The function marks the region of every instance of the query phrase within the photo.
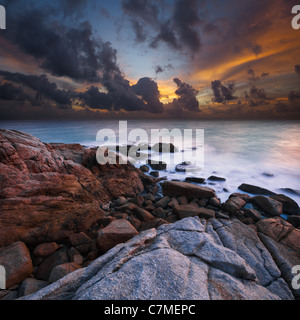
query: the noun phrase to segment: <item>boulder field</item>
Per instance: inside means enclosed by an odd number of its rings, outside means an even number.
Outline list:
[[[6,270],[6,290],[0,290],[0,300],[18,299],[31,300],[107,299],[111,300],[134,299],[156,300],[193,299],[199,300],[236,299],[291,300],[300,298],[300,291],[294,284],[293,266],[300,265],[300,211],[298,205],[290,198],[281,194],[261,195],[258,188],[253,196],[242,193],[231,194],[226,202],[222,203],[213,189],[196,184],[197,180],[175,181],[163,181],[148,174],[130,164],[99,165],[96,160],[96,149],[74,144],[44,143],[29,134],[10,130],[0,130],[0,264]],[[254,190],[255,186],[246,185],[248,190]],[[289,216],[284,220],[282,214]]]

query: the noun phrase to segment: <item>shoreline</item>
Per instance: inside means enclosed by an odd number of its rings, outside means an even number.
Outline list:
[[[229,194],[227,201],[222,203],[210,185],[201,185],[189,182],[163,180],[155,175],[146,173],[130,164],[126,165],[107,165],[100,167],[95,158],[95,150],[85,148],[78,144],[46,144],[27,134],[1,129],[1,168],[4,170],[0,178],[1,186],[0,201],[3,208],[0,219],[0,265],[6,265],[9,270],[9,290],[0,292],[0,299],[14,299],[31,294],[55,282],[74,271],[86,268],[95,261],[103,258],[117,246],[152,230],[157,230],[196,217],[206,225],[210,225],[217,233],[217,223],[225,224],[229,221],[242,223],[248,231],[255,230],[270,236],[269,227],[275,224],[273,241],[281,241],[275,233],[283,227],[297,240],[294,244],[289,240],[282,244],[295,251],[295,257],[300,256],[299,242],[300,213],[299,206],[290,198],[279,194],[260,195],[263,190],[258,187],[244,184],[241,189],[261,192],[252,197],[244,193]],[[216,183],[223,181],[221,177],[211,175],[210,180]],[[287,215],[287,221],[281,218],[282,213]]]

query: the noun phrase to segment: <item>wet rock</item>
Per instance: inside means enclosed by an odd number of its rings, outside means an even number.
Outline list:
[[[140,168],[141,171],[144,172],[149,172],[149,167],[146,165],[142,165]]]
[[[208,199],[212,197],[216,197],[215,192],[213,189],[196,185],[185,182],[169,181],[166,181],[162,183],[162,185],[163,195],[172,197],[181,196],[186,196],[186,198],[191,199],[195,198],[197,199],[206,198]]]
[[[282,208],[284,214],[293,215],[300,215],[300,209],[297,203],[292,199],[282,194],[277,194],[270,197],[271,198],[280,202],[281,202],[283,207]]]
[[[300,226],[300,216],[298,215],[291,215],[287,217],[287,222],[288,222],[294,226],[295,228],[299,228]]]
[[[214,181],[223,182],[227,180],[225,178],[212,175],[212,177],[211,175],[208,179],[207,177],[207,180]]]
[[[278,201],[264,196],[255,196],[253,199],[255,204],[261,209],[268,215],[271,216],[279,216],[283,213],[282,208],[283,207],[281,202]]]
[[[150,175],[156,178],[160,177],[159,176],[159,172],[157,171],[152,171],[151,170]]]
[[[254,219],[252,220],[256,222],[259,221],[261,218],[262,220],[262,216],[261,213],[257,210],[255,209],[243,208],[244,213],[245,217],[250,217],[248,218]]]
[[[156,143],[150,148],[154,151],[161,153],[174,153],[179,151],[176,146],[175,147],[173,143],[166,143],[158,142],[160,143]]]
[[[166,163],[162,161],[148,160],[147,163],[151,168],[152,169],[156,171],[165,170],[167,168],[167,164]]]
[[[232,214],[234,214],[246,205],[246,203],[242,198],[238,197],[230,197],[226,202],[224,205],[224,211],[226,211]]]
[[[205,182],[205,178],[191,177],[186,177],[185,180],[186,182],[197,183],[201,184]]]
[[[277,194],[267,189],[252,185],[248,184],[243,184],[239,186],[238,189],[248,193],[259,195],[265,195],[267,196],[273,195]]]
[[[190,162],[183,162],[181,163],[176,165],[175,170],[175,171],[180,172],[191,172],[198,171],[199,169],[199,167],[195,165]]]

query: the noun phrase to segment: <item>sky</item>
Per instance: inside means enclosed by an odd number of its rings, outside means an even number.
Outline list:
[[[300,29],[294,30],[291,24],[293,18],[292,9],[298,2],[294,0],[112,0],[56,0],[50,1],[38,0],[0,0],[6,11],[6,29],[0,29],[0,119],[128,119],[135,118],[166,119],[170,118],[189,119],[300,119]]]

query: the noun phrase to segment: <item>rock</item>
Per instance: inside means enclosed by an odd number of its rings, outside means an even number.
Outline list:
[[[16,131],[0,129],[0,204],[1,210],[0,233],[0,248],[20,240],[33,247],[44,242],[65,243],[71,234],[82,232],[86,233],[99,219],[105,216],[105,212],[99,207],[120,196],[133,197],[144,191],[145,185],[150,186],[156,180],[130,164],[124,165],[101,165],[97,163],[96,156],[97,149],[89,149],[77,144],[49,144],[43,143],[34,136]]]
[[[134,210],[134,212],[138,217],[140,219],[145,222],[149,221],[150,220],[154,219],[153,215],[151,213],[144,209],[136,207]]]
[[[139,169],[143,172],[149,172],[149,167],[146,165],[142,165]]]
[[[143,205],[145,199],[144,198],[142,195],[139,195],[135,197],[129,199],[129,201],[135,204],[140,207]]]
[[[171,200],[171,198],[167,196],[165,196],[159,200],[155,203],[155,207],[157,208],[160,207],[164,209],[166,209],[168,205]]]
[[[83,263],[83,258],[79,251],[77,250],[73,247],[71,247],[68,251],[68,255],[71,262],[74,262],[80,265]]]
[[[273,239],[277,243],[279,243],[289,248],[290,251],[300,258],[300,230],[295,228],[288,222],[278,217],[274,217],[276,218],[262,219],[256,223],[257,228],[259,232]]]
[[[174,143],[166,143],[158,142],[160,143],[156,143],[150,148],[154,151],[161,153],[173,153],[178,152],[177,146],[176,148],[173,144]]]
[[[212,181],[216,181],[223,182],[227,180],[224,178],[212,175],[213,176],[211,176],[208,178],[206,179]]]
[[[173,211],[175,215],[176,215],[178,219],[182,219],[187,217],[191,217],[199,215],[200,211],[200,208],[196,208],[195,206],[187,204],[183,205],[177,205],[173,207]]]
[[[141,226],[141,221],[131,216],[130,217],[129,215],[128,220],[133,227],[137,230],[139,230]]]
[[[157,171],[152,171],[151,170],[150,175],[156,178],[160,177],[159,176],[159,172]]]
[[[141,228],[141,232],[146,230],[154,228],[158,228],[160,226],[164,224],[168,224],[170,223],[165,220],[161,218],[156,218],[147,222],[143,222]]]
[[[276,200],[263,196],[256,196],[253,198],[256,205],[261,209],[268,215],[273,216],[279,216],[283,213],[282,210],[282,203]]]
[[[152,169],[156,171],[165,170],[167,168],[167,164],[166,163],[162,161],[148,160],[147,163],[151,168]]]
[[[209,205],[213,206],[218,208],[221,204],[219,199],[217,197],[213,197],[209,199]]]
[[[49,243],[43,243],[39,245],[34,249],[33,254],[34,256],[39,257],[45,258],[47,257],[56,251],[59,247],[59,246],[57,243],[53,242]]]
[[[74,234],[69,237],[71,238],[69,238],[72,245],[73,246],[82,254],[86,254],[90,250],[92,242],[92,239],[84,233],[83,232],[79,232],[81,233]]]
[[[225,220],[221,222],[215,219],[204,222],[197,217],[189,217],[169,225],[165,224],[156,229],[151,229],[143,232],[124,244],[120,244],[96,260],[86,268],[79,269],[47,287],[20,300],[40,300],[44,299],[81,300],[207,300],[211,299],[268,300],[293,299],[293,295],[268,251],[252,228],[243,224],[237,220]]]
[[[49,282],[54,282],[62,278],[68,274],[82,267],[76,263],[74,262],[70,262],[72,263],[67,263],[59,265],[58,265],[52,269],[52,270],[49,277]]]
[[[287,217],[287,222],[288,222],[294,226],[295,228],[299,228],[300,226],[300,216],[298,215],[291,215]]]
[[[50,284],[49,282],[35,279],[33,278],[27,278],[23,280],[19,287],[18,292],[18,297],[26,296],[38,291],[47,286]]]
[[[122,196],[118,197],[115,201],[115,203],[117,206],[121,206],[124,205],[128,202],[126,198]]]
[[[224,211],[226,211],[232,214],[234,214],[238,211],[242,209],[246,204],[246,203],[242,198],[238,197],[232,197],[228,199],[224,205]]]
[[[192,184],[185,182],[170,181],[166,181],[162,183],[162,188],[164,196],[176,197],[177,196],[185,196],[189,199],[197,198],[196,199],[206,198],[208,199],[212,197],[216,197],[215,192],[213,189]]]
[[[263,188],[256,186],[248,184],[243,184],[239,186],[238,189],[251,194],[262,195],[271,196],[277,194],[273,192],[264,188]]]
[[[283,207],[282,208],[284,214],[291,215],[300,215],[300,209],[297,203],[292,199],[282,194],[277,194],[270,197],[271,198],[280,202],[281,202]]]
[[[68,263],[69,261],[68,250],[66,247],[62,247],[64,248],[59,249],[53,253],[53,254],[48,257],[39,265],[36,274],[35,272],[35,277],[40,280],[43,280],[48,281],[51,270],[58,265]]]
[[[5,248],[0,248],[0,265],[5,268],[6,280],[6,288],[9,288],[19,283],[29,276],[33,271],[33,267],[29,251],[25,244],[21,242],[16,242]]]
[[[185,180],[186,182],[197,183],[201,184],[205,182],[205,178],[191,177],[186,177]]]
[[[246,217],[250,217],[248,218],[254,219],[252,220],[256,222],[263,218],[262,217],[261,213],[258,210],[254,209],[243,208],[243,209],[245,216]]]
[[[190,162],[183,162],[181,163],[176,165],[175,170],[175,171],[180,172],[189,172],[198,171],[199,169],[200,168]]]
[[[160,207],[156,208],[156,209],[152,211],[152,215],[154,215],[154,216],[162,219],[166,219],[167,216],[165,210],[161,207]]]
[[[280,190],[291,194],[300,196],[300,190],[297,190],[289,188],[280,188]]]
[[[140,233],[126,220],[120,220],[115,220],[111,222],[108,226],[98,232],[97,241],[97,245],[99,249],[102,253],[106,252],[118,244],[122,243],[127,241],[136,235]]]
[[[155,197],[152,195],[154,194],[148,193],[144,196],[145,200],[149,200],[153,202],[154,200],[155,202]]]
[[[248,194],[238,193],[232,193],[229,197],[229,198],[236,197],[242,198],[243,200],[247,202],[252,199]]]
[[[204,208],[199,208],[199,212],[198,216],[201,218],[209,219],[211,218],[215,218],[215,211],[210,209]]]

